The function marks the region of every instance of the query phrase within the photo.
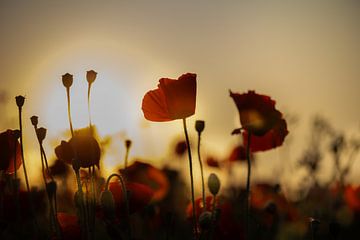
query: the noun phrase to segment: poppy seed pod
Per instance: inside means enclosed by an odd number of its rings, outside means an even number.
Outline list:
[[[95,81],[97,74],[98,73],[93,70],[89,70],[91,71],[87,71],[86,77],[89,84],[91,84]]]
[[[115,215],[115,203],[114,198],[112,192],[108,190],[105,190],[101,192],[100,199],[101,206],[104,212],[105,216],[106,216],[109,218],[113,218]]]
[[[36,134],[38,139],[40,143],[42,143],[46,136],[47,129],[42,127],[37,129],[36,130]]]
[[[204,129],[205,125],[205,121],[201,120],[197,120],[195,123],[195,128],[199,135]]]
[[[17,106],[21,108],[24,104],[25,98],[25,97],[20,95],[15,97]]]
[[[66,88],[70,88],[72,86],[73,80],[73,75],[72,75],[68,73],[67,73],[63,75],[62,76],[62,80],[63,84]]]
[[[216,174],[212,173],[211,173],[208,179],[208,186],[210,191],[214,196],[218,194],[220,187],[220,181]]]
[[[38,123],[38,116],[34,116],[36,115],[33,116],[30,118],[31,122],[34,127],[37,127]]]
[[[125,144],[126,148],[130,148],[132,144],[132,141],[128,139],[125,141]]]
[[[199,217],[199,224],[201,228],[205,230],[210,229],[212,220],[212,216],[211,212],[207,211],[203,212],[202,212]]]

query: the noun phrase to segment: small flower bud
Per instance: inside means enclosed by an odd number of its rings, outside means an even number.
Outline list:
[[[132,143],[132,141],[128,139],[125,141],[125,146],[127,149],[131,147]]]
[[[25,97],[20,95],[15,97],[17,106],[21,108],[24,104],[25,98]]]
[[[111,191],[107,190],[105,190],[101,192],[100,199],[101,206],[104,212],[105,216],[109,218],[113,218],[115,215],[115,202]]]
[[[199,135],[202,131],[203,131],[205,126],[205,122],[201,120],[197,120],[195,123],[195,128]]]
[[[46,184],[47,191],[50,199],[53,199],[56,195],[57,187],[57,183],[54,181],[50,181],[50,182]]]
[[[217,195],[219,191],[220,187],[220,181],[216,174],[212,173],[212,175],[211,173],[208,179],[208,186],[210,191],[213,195]]]
[[[89,84],[91,84],[95,81],[97,74],[98,73],[93,70],[89,70],[91,71],[87,71],[86,77]]]
[[[42,127],[37,129],[36,130],[37,137],[40,143],[42,143],[46,136],[47,129]]]
[[[38,123],[38,116],[34,116],[36,115],[33,116],[30,118],[31,122],[34,127],[37,127]]]
[[[211,212],[207,211],[205,211],[201,213],[199,217],[199,224],[201,228],[205,230],[210,229],[212,221],[212,216]]]
[[[66,88],[70,88],[72,86],[73,80],[73,75],[72,75],[68,73],[67,73],[63,75],[62,76],[62,80],[63,84]]]

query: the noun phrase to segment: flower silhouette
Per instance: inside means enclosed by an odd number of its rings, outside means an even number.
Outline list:
[[[243,131],[244,145],[247,146],[248,133],[251,133],[250,148],[252,152],[268,150],[282,145],[285,138],[288,133],[286,121],[282,117],[282,113],[275,109],[275,101],[268,96],[255,93],[255,91],[249,91],[243,94],[234,93],[230,91],[230,95],[235,103],[240,115],[240,120]],[[232,134],[240,133],[240,129],[235,129]]]
[[[15,172],[14,163],[14,159],[16,162],[16,170],[20,167],[22,163],[21,150],[20,145],[18,139],[16,135],[16,131],[12,130],[8,130],[0,134],[0,170],[5,170],[6,174],[11,174]]]
[[[142,108],[144,115],[147,120],[159,122],[165,121],[169,121],[177,119],[183,119],[192,115],[195,113],[196,99],[196,74],[191,73],[187,73],[180,76],[177,80],[166,78],[161,78],[159,81],[158,88],[150,91],[146,93],[143,99],[142,104]]]

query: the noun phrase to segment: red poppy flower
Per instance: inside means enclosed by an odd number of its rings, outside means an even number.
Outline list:
[[[121,172],[126,178],[129,181],[143,184],[149,187],[153,190],[153,194],[152,201],[159,201],[163,199],[167,194],[169,190],[169,186],[170,184],[168,179],[164,172],[147,163],[136,161],[125,170],[121,170]]]
[[[351,186],[347,186],[345,189],[345,201],[349,207],[355,211],[360,211],[360,186],[355,187]]]
[[[76,155],[80,164],[80,167],[87,168],[91,166],[95,166],[99,167],[100,156],[101,152],[99,144],[95,138],[87,131],[81,130],[77,132],[76,131],[74,136],[68,142],[62,141],[60,145],[55,148],[55,152],[58,159],[63,161],[71,165]]]
[[[16,160],[16,169],[17,169],[21,166],[22,162],[21,151],[20,145],[15,135],[15,131],[13,130],[8,130],[0,134],[0,170],[5,170],[6,174],[11,174],[15,172],[14,164],[14,160]]]
[[[159,122],[165,121],[169,121],[177,119],[183,119],[192,115],[195,113],[196,99],[196,74],[190,73],[186,73],[179,77],[178,80],[166,78],[161,78],[159,81],[158,88],[150,91],[146,93],[143,99],[142,104],[142,108],[144,116],[147,120]]]
[[[230,95],[233,99],[238,109],[240,116],[240,120],[243,131],[244,145],[247,146],[247,138],[249,131],[251,134],[251,139],[250,148],[252,152],[263,151],[274,148],[281,145],[288,133],[286,121],[282,117],[282,113],[275,109],[275,101],[265,95],[256,94],[253,90],[243,94],[234,93],[230,91]],[[240,133],[239,128],[232,132],[235,133]]]
[[[128,197],[130,213],[134,213],[141,210],[150,203],[154,193],[151,188],[145,185],[137,183],[129,182],[126,185],[128,193]],[[116,212],[117,216],[122,216],[125,212],[125,203],[122,190],[121,185],[119,181],[114,181],[109,183],[109,190],[112,192],[116,207]]]

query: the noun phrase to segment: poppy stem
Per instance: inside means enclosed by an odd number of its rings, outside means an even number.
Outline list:
[[[200,146],[201,138],[201,134],[199,131],[198,136],[198,143],[197,150],[199,163],[201,175],[202,185],[202,197],[203,207],[203,211],[206,211],[206,207],[205,190],[205,186],[204,179],[203,166],[201,158]]]
[[[119,179],[121,186],[125,202],[126,213],[128,228],[128,240],[131,240],[131,231],[130,216],[129,201],[128,196],[128,192],[126,186],[125,181],[121,174],[113,173],[107,179],[105,187],[105,190],[108,190],[111,178],[116,177]]]
[[[16,142],[13,144],[15,145],[14,148],[14,167],[14,193],[15,197],[16,213],[16,220],[19,220],[20,218],[20,211],[19,196],[18,187],[17,172],[17,166],[16,162],[17,154],[17,139]]]
[[[248,135],[246,150],[247,166],[248,175],[247,173],[246,195],[246,199],[245,203],[246,209],[246,227],[247,239],[251,239],[249,235],[250,235],[250,225],[249,221],[250,209],[250,187],[251,169],[250,148],[251,140],[251,133],[249,130]]]
[[[72,123],[71,113],[70,98],[70,87],[66,87],[67,99],[67,103],[68,115],[69,123],[72,137],[73,135],[74,137],[74,133]]]
[[[125,159],[124,160],[125,164],[124,162],[125,166],[124,167],[125,170],[125,174],[128,166],[128,159],[130,147],[126,147]]]
[[[190,177],[191,183],[191,191],[192,209],[193,228],[194,234],[194,238],[197,239],[198,239],[198,235],[196,219],[195,208],[195,202],[193,177],[192,162],[192,157],[191,152],[190,143],[187,130],[186,122],[186,118],[183,118],[183,125],[185,137],[186,138],[188,154],[189,162]]]
[[[89,122],[90,132],[91,130],[92,123],[91,118],[90,103],[90,98],[91,88],[91,84],[89,81],[88,86],[88,93],[87,97],[88,105],[88,114]]]

